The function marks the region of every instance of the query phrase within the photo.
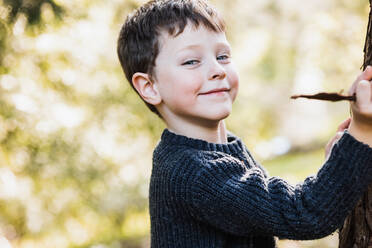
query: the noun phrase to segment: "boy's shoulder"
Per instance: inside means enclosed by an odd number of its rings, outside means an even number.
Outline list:
[[[153,160],[156,160],[168,163],[172,163],[173,162],[178,163],[181,161],[186,163],[186,162],[190,165],[194,164],[194,162],[205,162],[212,159],[217,159],[227,155],[217,151],[212,151],[206,150],[200,147],[195,146],[191,146],[186,143],[178,142],[174,140],[166,139],[161,139],[155,148],[153,152]]]
[[[230,133],[229,134],[229,144],[214,144],[203,140],[199,140],[180,135],[175,134],[166,129],[162,133],[161,139],[154,150],[153,157],[153,166],[163,166],[168,168],[172,167],[172,163],[175,167],[186,166],[189,168],[195,167],[198,169],[212,167],[217,164],[221,163],[226,164],[232,164],[236,163],[240,164],[243,162],[238,158],[238,154],[242,154],[246,152],[245,147],[239,138]]]
[[[228,131],[227,130],[228,144],[223,144],[211,143],[207,141],[199,139],[192,138],[174,133],[168,130],[169,129],[164,129],[160,139],[154,150],[154,154],[163,150],[171,150],[177,152],[192,154],[200,155],[201,156],[207,154],[225,154],[245,152],[247,150],[245,146],[239,137]]]

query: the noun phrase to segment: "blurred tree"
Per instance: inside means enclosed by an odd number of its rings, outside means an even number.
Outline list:
[[[351,247],[360,248],[368,248],[372,247],[372,184],[368,188],[368,189],[364,195],[357,204],[355,208],[346,219],[343,226],[340,230],[339,241],[339,248],[347,248]],[[372,0],[369,0],[370,4],[370,10],[368,22],[367,33],[364,48],[364,55],[363,70],[365,70],[368,65],[372,65]]]
[[[69,37],[79,37],[79,31],[94,30],[84,22],[79,20],[99,18],[100,12],[91,13],[87,11],[97,9],[101,1],[88,1],[66,5],[47,0],[37,1],[23,1],[5,0],[1,2],[0,75],[1,82],[0,101],[0,234],[22,247],[28,243],[33,243],[32,247],[48,246],[46,247],[87,246],[103,242],[113,247],[127,247],[127,243],[136,248],[147,231],[147,222],[131,236],[127,235],[131,216],[145,212],[147,204],[143,180],[132,180],[139,173],[134,170],[136,153],[141,157],[141,152],[128,152],[128,146],[136,147],[140,145],[147,151],[146,140],[136,145],[132,140],[134,136],[126,135],[133,127],[127,126],[125,121],[117,127],[120,118],[125,120],[126,110],[119,107],[127,93],[127,88],[119,85],[118,90],[111,90],[107,87],[93,93],[78,87],[87,84],[102,84],[103,76],[111,72],[118,75],[117,68],[106,68],[107,73],[99,75],[96,71],[97,67],[104,69],[106,64],[114,64],[101,54],[97,54],[97,58],[81,53],[82,41],[77,40],[77,51],[63,43],[59,50],[54,50],[59,40],[54,40],[53,35],[63,28],[57,25],[62,21],[72,30],[76,28],[74,35]],[[116,9],[121,12],[127,12],[139,5],[134,1],[124,1],[119,4],[109,6],[110,10]],[[72,87],[71,76],[78,67],[84,68],[80,75],[90,75],[90,80],[84,79]],[[112,157],[110,149],[118,143],[121,144],[121,153],[119,147],[113,152],[118,155]],[[135,103],[127,108],[132,112],[137,111]],[[111,23],[105,23],[103,28],[107,29]],[[52,40],[41,40],[42,36]]]
[[[2,17],[0,20],[0,65],[2,64],[4,58],[5,52],[9,47],[7,45],[7,41],[10,37],[12,33],[11,30],[15,22],[20,15],[24,15],[27,20],[27,26],[37,26],[37,28],[44,24],[41,20],[41,15],[43,7],[50,6],[56,19],[61,19],[63,14],[63,8],[56,4],[54,0],[4,0],[1,7]]]
[[[125,16],[146,0],[117,0],[113,1],[95,0],[66,1],[61,0],[0,0],[0,233],[16,247],[79,247],[130,248],[149,247],[149,221],[147,199],[152,150],[159,138],[164,125],[157,117],[149,112],[125,80],[116,56],[116,39]],[[234,58],[241,70],[241,91],[234,108],[234,113],[227,123],[231,130],[244,138],[249,147],[254,151],[261,146],[273,156],[279,153],[271,148],[278,147],[276,136],[282,135],[283,130],[290,130],[296,141],[301,139],[297,132],[302,128],[309,132],[309,128],[299,123],[298,113],[287,108],[289,95],[298,78],[304,77],[300,66],[313,67],[316,63],[332,77],[324,82],[342,82],[351,74],[352,68],[346,71],[338,52],[331,53],[329,47],[344,51],[345,60],[354,68],[351,60],[359,55],[351,48],[358,47],[358,25],[344,26],[351,20],[357,23],[363,12],[363,0],[319,1],[317,10],[310,1],[299,5],[293,0],[278,1],[266,0],[244,0],[220,1],[214,0],[214,4],[222,11],[228,24],[228,35],[234,48]],[[308,147],[315,143],[316,152],[305,158],[300,154],[292,161],[295,151],[294,144],[285,159],[277,159],[272,171],[284,175],[303,159],[317,165],[321,159],[321,142],[314,138],[303,146]],[[282,121],[296,115],[294,128],[281,129]],[[316,112],[312,118],[320,123],[321,116]],[[343,108],[334,108],[332,113],[337,113]],[[316,60],[316,54],[321,54],[321,60]],[[306,173],[315,167],[308,165]],[[345,9],[349,10],[344,15],[339,13]]]
[[[22,13],[27,17],[28,23],[29,25],[40,24],[41,13],[42,11],[42,7],[45,3],[51,6],[54,13],[57,18],[61,18],[63,13],[63,9],[52,0],[4,0],[4,6],[9,9],[9,13],[7,19],[7,23],[14,23],[18,15]]]

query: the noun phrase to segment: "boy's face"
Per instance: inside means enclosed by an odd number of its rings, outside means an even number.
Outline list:
[[[169,36],[167,32],[163,32],[160,38],[160,51],[156,60],[154,71],[154,80],[160,94],[162,101],[157,107],[166,122],[178,121],[178,123],[185,121],[198,125],[219,121],[227,117],[231,112],[232,108],[232,104],[238,92],[238,76],[231,59],[230,46],[223,32],[218,33],[208,30],[201,24],[197,29],[192,25],[188,24],[182,33],[175,37]]]

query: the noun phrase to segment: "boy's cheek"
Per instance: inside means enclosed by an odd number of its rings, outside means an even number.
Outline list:
[[[236,87],[236,88],[232,90],[231,94],[231,98],[233,102],[234,102],[237,96],[238,92],[238,87]]]
[[[235,95],[234,96],[234,100],[238,92],[239,88],[239,78],[237,74],[233,75],[231,75],[229,79],[231,90]]]

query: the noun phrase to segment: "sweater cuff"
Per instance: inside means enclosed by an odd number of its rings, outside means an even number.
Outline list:
[[[344,133],[340,139],[335,145],[333,152],[337,153],[341,156],[348,159],[352,158],[356,163],[360,163],[364,165],[364,166],[368,166],[371,171],[372,169],[372,148],[368,145],[354,138],[348,131],[349,130],[345,130]]]
[[[347,129],[344,130],[344,135],[342,136],[340,140],[342,140],[344,137],[346,140],[350,140],[347,143],[351,145],[359,145],[363,147],[371,152],[372,152],[372,148],[367,144],[362,142],[362,141],[357,140],[354,136],[351,135]]]

